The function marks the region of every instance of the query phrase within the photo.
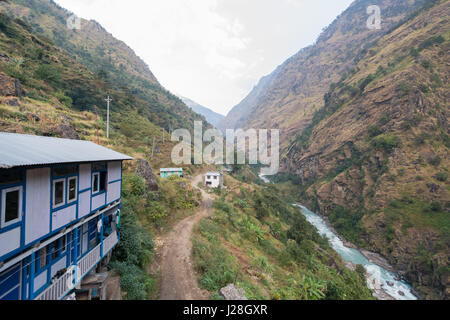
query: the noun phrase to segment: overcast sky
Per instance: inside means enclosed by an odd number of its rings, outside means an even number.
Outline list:
[[[185,96],[221,114],[226,114],[248,94],[261,77],[270,73],[292,55],[315,41],[323,28],[330,24],[337,16],[349,6],[353,0],[128,0],[54,0],[59,4],[83,18],[96,20],[117,38],[127,43],[148,65],[163,86],[172,92]]]

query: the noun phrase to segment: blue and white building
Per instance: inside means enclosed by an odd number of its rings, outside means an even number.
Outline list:
[[[172,176],[176,176],[183,177],[183,168],[161,168],[160,170],[160,174],[161,178],[168,178]]]
[[[120,217],[122,178],[122,161],[132,159],[127,156],[87,141],[83,141],[5,133],[0,133],[0,300],[63,300],[80,284],[81,280],[103,260],[109,257],[113,248],[118,244],[120,237]]]

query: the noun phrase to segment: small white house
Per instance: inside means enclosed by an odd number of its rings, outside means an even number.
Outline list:
[[[204,185],[211,188],[223,188],[223,175],[219,172],[209,172],[204,175]]]

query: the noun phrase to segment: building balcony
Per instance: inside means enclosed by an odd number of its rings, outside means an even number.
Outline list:
[[[98,245],[82,258],[79,260],[78,264],[69,267],[65,273],[57,279],[53,281],[53,283],[38,296],[34,300],[61,300],[80,283],[83,278],[114,248],[118,244],[119,240],[117,231],[114,231],[113,233],[103,240],[103,242]]]

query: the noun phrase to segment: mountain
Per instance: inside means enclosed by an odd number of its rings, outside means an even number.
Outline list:
[[[378,1],[383,17],[383,27],[380,31],[368,30],[365,25],[367,1],[360,0],[355,2],[327,28],[314,45],[301,51],[278,68],[273,79],[253,91],[252,105],[244,108],[250,110],[251,116],[241,121],[243,128],[280,128],[282,132],[282,174],[278,177],[279,181],[289,181],[296,185],[298,201],[308,204],[311,208],[325,216],[343,237],[367,249],[380,253],[390,261],[425,299],[450,299],[450,277],[449,262],[450,226],[448,216],[450,210],[449,157],[449,60],[450,1]]]
[[[337,82],[344,73],[354,68],[357,53],[362,52],[374,41],[378,39],[411,12],[421,6],[426,0],[405,1],[389,0],[374,1],[364,0],[359,0],[354,2],[323,32],[314,45],[305,48],[282,64],[270,75],[262,79],[249,95],[237,106],[230,113],[220,126],[251,128],[277,128],[281,130],[282,143],[285,148],[289,140],[293,138],[311,122],[315,111],[322,106],[324,102],[323,97],[333,82]],[[381,30],[368,30],[367,25],[367,7],[374,4],[378,5],[381,9],[383,21]]]
[[[218,128],[222,130],[231,129],[236,129],[241,128],[249,117],[253,109],[258,103],[261,97],[270,86],[272,82],[276,77],[280,68],[278,68],[271,74],[267,76],[262,78],[259,82],[253,89],[247,97],[230,111],[227,116],[222,119],[218,124]]]
[[[98,82],[105,84],[103,90],[97,91],[82,81],[74,81],[69,85],[59,88],[64,94],[72,99],[72,107],[82,110],[95,110],[94,106],[104,106],[104,97],[108,92],[115,102],[112,106],[112,111],[119,112],[127,108],[133,108],[140,114],[155,124],[167,130],[171,127],[182,128],[192,128],[194,119],[202,119],[193,112],[177,97],[173,95],[161,86],[147,65],[123,42],[116,39],[97,22],[81,19],[81,29],[69,29],[66,22],[73,14],[49,0],[17,0],[13,1],[1,2],[0,11],[13,19],[19,18],[29,29],[32,33],[48,42],[59,51],[63,51],[80,65],[91,72]],[[115,92],[122,91],[125,97],[121,99]],[[65,68],[57,61],[52,61],[56,65]],[[41,64],[49,64],[48,60]],[[53,59],[51,53],[49,59]]]
[[[183,97],[180,96],[180,99],[189,107],[196,113],[201,115],[205,117],[208,123],[212,124],[215,127],[217,127],[221,120],[225,118],[224,116],[209,109],[201,105],[190,99]]]

